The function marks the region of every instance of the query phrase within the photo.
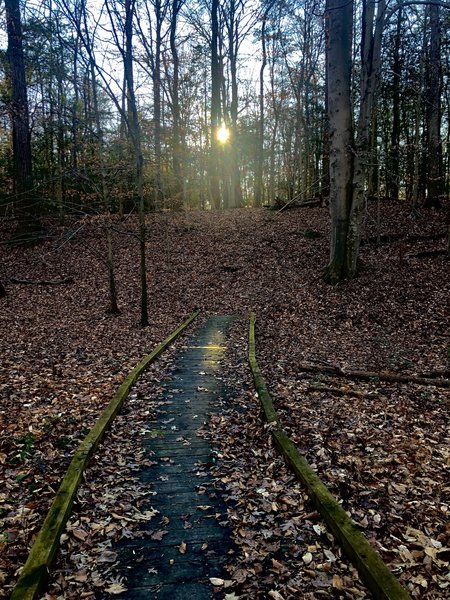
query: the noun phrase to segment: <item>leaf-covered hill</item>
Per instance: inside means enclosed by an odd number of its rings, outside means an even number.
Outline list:
[[[388,371],[412,375],[448,370],[450,349],[449,260],[445,253],[419,256],[425,251],[447,248],[445,213],[432,211],[416,222],[408,218],[408,206],[383,204],[378,218],[376,204],[370,204],[361,252],[361,275],[356,279],[331,288],[322,282],[320,274],[328,258],[328,216],[326,207],[277,211],[252,210],[149,215],[147,244],[150,327],[139,328],[139,283],[136,223],[131,219],[114,222],[114,249],[120,316],[107,314],[108,297],[103,216],[47,223],[48,240],[29,248],[0,245],[0,277],[8,294],[0,300],[0,507],[3,530],[0,534],[1,574],[8,587],[27,555],[27,549],[42,521],[76,444],[93,423],[129,369],[195,309],[210,313],[245,315],[252,310],[258,314],[258,350],[260,365],[292,435],[338,495],[347,494],[347,487],[356,480],[356,504],[349,508],[383,545],[406,518],[413,530],[403,542],[405,564],[424,563],[430,538],[443,548],[449,547],[448,517],[449,501],[442,487],[448,467],[447,440],[448,391],[435,388],[305,377],[301,363],[335,365],[344,370]],[[439,569],[422,584],[423,570],[410,570],[413,590],[439,589]],[[343,388],[340,399],[309,387],[318,384]],[[10,222],[0,223],[1,239],[8,238]],[[241,354],[245,353],[245,337],[240,334]],[[356,399],[344,394],[350,390],[357,392]]]

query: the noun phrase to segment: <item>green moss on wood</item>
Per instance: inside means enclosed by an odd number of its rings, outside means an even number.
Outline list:
[[[31,549],[30,553],[11,596],[10,600],[34,600],[45,585],[50,565],[59,546],[59,540],[71,512],[73,501],[83,473],[89,461],[127,397],[132,386],[140,375],[189,325],[199,315],[196,311],[181,325],[173,332],[151,353],[144,358],[130,373],[123,382],[94,426],[81,443],[74,455],[36,540]]]
[[[256,389],[260,397],[266,421],[278,423],[272,431],[272,436],[276,445],[291,469],[305,486],[311,498],[339,544],[358,571],[362,580],[367,586],[375,599],[392,600],[410,600],[410,596],[401,585],[344,510],[296,448],[279,424],[279,420],[264,382],[256,360],[255,349],[255,325],[256,317],[253,312],[250,317],[249,346],[249,360],[255,383]]]
[[[326,523],[341,546],[358,571],[362,579],[376,599],[404,600],[411,598],[353,522],[342,507],[329,491],[282,429],[277,427],[272,433],[275,442],[291,469],[307,488],[309,494]]]
[[[256,390],[260,399],[265,418],[268,423],[276,422],[279,420],[263,378],[263,377],[256,360],[255,337],[255,329],[256,315],[252,312],[250,316],[249,341],[249,361],[252,372]]]

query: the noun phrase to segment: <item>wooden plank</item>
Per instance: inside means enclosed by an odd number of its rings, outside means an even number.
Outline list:
[[[250,317],[249,348],[249,360],[255,383],[256,389],[260,397],[265,418],[270,423],[274,423],[271,433],[275,443],[288,465],[297,477],[305,486],[310,496],[335,538],[357,570],[362,580],[366,585],[376,600],[411,600],[408,592],[404,589],[348,515],[310,466],[306,460],[299,452],[280,425],[279,420],[256,360],[255,341],[255,327],[256,317],[253,312]]]
[[[265,419],[268,423],[277,422],[279,419],[274,407],[258,364],[256,360],[255,337],[255,329],[256,315],[251,312],[250,319],[249,342],[249,348],[248,352],[250,365],[252,372],[255,386],[261,402],[265,417]]]
[[[94,426],[81,443],[74,455],[41,529],[31,549],[30,553],[11,596],[9,600],[34,600],[45,585],[49,568],[59,546],[59,540],[65,525],[71,513],[72,504],[83,473],[96,449],[110,425],[121,408],[133,385],[144,370],[187,328],[199,313],[195,312],[182,324],[175,330],[152,352],[143,359],[130,373],[123,382]]]

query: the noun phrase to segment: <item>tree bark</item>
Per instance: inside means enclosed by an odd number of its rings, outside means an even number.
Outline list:
[[[327,89],[330,154],[329,164],[330,170],[330,203],[331,223],[330,260],[325,272],[325,279],[333,284],[347,276],[346,263],[348,220],[352,196],[353,156],[352,150],[353,136],[351,100],[350,91],[352,60],[351,54],[352,48],[353,2],[343,3],[339,0],[327,0],[326,10],[327,32]]]
[[[161,131],[161,60],[162,38],[163,11],[162,9],[161,0],[155,0],[153,5],[155,13],[155,25],[156,29],[155,50],[153,70],[153,101],[154,105],[153,109],[154,133],[155,163],[154,192],[154,208],[157,210],[162,208],[163,195],[162,190],[162,154]]]
[[[261,29],[261,41],[262,59],[259,76],[259,124],[258,149],[255,178],[254,199],[254,206],[261,206],[264,201],[263,173],[264,169],[264,131],[265,127],[264,110],[264,73],[267,63],[266,33],[267,19],[274,2],[270,2],[263,14]]]
[[[221,107],[220,102],[221,73],[218,50],[219,34],[219,22],[218,18],[219,4],[219,0],[212,0],[211,9],[211,114],[211,130],[209,166],[209,185],[210,203],[213,208],[219,208],[221,205],[221,200],[219,174],[219,150],[217,136],[217,131],[220,124]]]
[[[172,133],[173,157],[173,170],[174,188],[175,208],[181,208],[184,203],[183,192],[182,178],[183,169],[182,165],[183,161],[183,155],[181,145],[181,125],[180,112],[179,89],[179,59],[176,40],[177,23],[178,15],[184,0],[172,0],[172,10],[170,28],[170,45],[173,63],[172,95],[171,93],[173,126]]]
[[[365,211],[367,175],[370,163],[370,136],[373,108],[378,87],[381,55],[381,46],[386,6],[386,0],[364,0],[363,6],[362,72],[361,77],[361,95],[359,117],[357,127],[353,170],[352,197],[347,240],[346,273],[348,277],[356,277],[362,222]],[[378,8],[375,20],[375,4]]]
[[[330,261],[324,273],[325,280],[332,283],[356,276],[363,215],[365,211],[367,174],[370,162],[369,149],[373,106],[379,79],[382,35],[386,8],[386,0],[364,0],[362,14],[361,71],[360,100],[355,142],[353,143],[351,99],[351,73],[352,69],[351,48],[351,40],[353,20],[353,2],[343,5],[337,0],[328,0],[327,5],[328,35],[327,54],[328,110],[330,133],[330,205],[332,230]],[[377,12],[375,20],[375,5],[377,5]]]
[[[381,380],[399,383],[426,385],[445,388],[450,386],[450,380],[443,378],[434,378],[409,375],[403,375],[381,371],[347,371],[335,366],[329,365],[311,365],[302,363],[297,366],[299,371],[318,373],[327,373],[335,376],[344,377],[351,379],[359,379],[368,381]]]
[[[109,310],[112,314],[120,314],[118,303],[117,290],[115,275],[111,220],[111,203],[108,199],[108,194],[104,154],[104,140],[103,129],[101,123],[98,99],[98,94],[97,83],[95,73],[95,67],[94,50],[90,53],[89,62],[92,84],[93,108],[98,142],[97,146],[101,183],[102,202],[108,221],[105,226],[107,249],[107,267],[110,303]]]
[[[401,35],[402,31],[401,28],[403,16],[402,8],[400,7],[397,14],[397,20],[395,38],[393,66],[393,81],[392,104],[393,121],[392,121],[391,144],[388,165],[388,195],[394,199],[398,200],[399,194],[399,183],[400,175],[399,171],[400,163],[400,92],[401,72],[402,66],[400,54]]]
[[[141,299],[141,326],[148,326],[148,304],[147,287],[146,264],[146,236],[144,190],[143,185],[143,157],[141,143],[141,133],[136,100],[134,84],[133,63],[133,22],[135,10],[135,0],[125,0],[125,51],[123,55],[124,68],[127,90],[128,126],[133,149],[135,164],[135,187],[138,207],[139,225],[140,259]]]
[[[427,161],[428,165],[427,174],[427,195],[425,204],[427,207],[440,208],[439,196],[442,194],[441,159],[440,126],[441,122],[441,78],[440,74],[441,64],[440,48],[441,44],[440,25],[440,3],[429,4],[428,10],[430,22],[430,43],[427,70],[428,75],[427,86]]]
[[[7,55],[9,66],[8,76],[11,88],[10,116],[12,125],[13,170],[15,203],[19,222],[19,238],[23,236],[25,242],[27,234],[40,229],[37,206],[32,195],[33,183],[31,141],[29,120],[29,108],[27,94],[27,86],[25,72],[25,61],[23,47],[23,36],[19,0],[5,0],[6,21],[8,42]]]
[[[229,62],[231,81],[231,100],[230,107],[231,129],[231,134],[228,147],[228,151],[230,162],[230,180],[229,207],[233,208],[242,206],[242,194],[240,172],[238,157],[238,130],[237,126],[238,112],[238,90],[237,67],[237,61],[239,45],[239,32],[238,28],[239,16],[236,12],[236,0],[230,0],[228,7],[229,12],[227,16]]]

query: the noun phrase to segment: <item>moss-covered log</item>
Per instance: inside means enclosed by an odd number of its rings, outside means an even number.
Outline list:
[[[260,399],[264,413],[266,421],[270,423],[278,421],[278,416],[273,406],[271,398],[267,389],[256,359],[255,344],[255,328],[256,316],[253,312],[250,316],[249,343],[249,361],[256,389]]]
[[[59,540],[71,512],[73,501],[84,471],[89,461],[115,417],[119,412],[133,385],[142,373],[186,328],[197,316],[199,312],[195,312],[173,332],[151,353],[144,358],[130,373],[123,382],[94,426],[81,443],[74,455],[41,529],[31,550],[27,560],[11,596],[10,600],[34,600],[45,585],[49,568],[59,545]]]
[[[338,542],[357,570],[362,580],[367,586],[375,599],[392,600],[410,600],[410,596],[401,585],[353,522],[339,503],[333,496],[297,449],[279,424],[279,420],[256,360],[255,339],[255,328],[256,316],[252,313],[250,317],[249,348],[249,362],[253,375],[256,389],[261,400],[263,411],[267,421],[275,424],[271,431],[274,442],[290,468],[306,487],[309,495]]]

